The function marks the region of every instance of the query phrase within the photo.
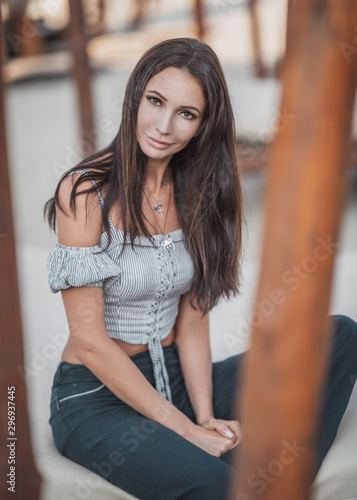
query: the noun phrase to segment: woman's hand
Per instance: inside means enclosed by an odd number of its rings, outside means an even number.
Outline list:
[[[205,451],[214,456],[219,457],[231,449],[238,445],[238,440],[226,437],[221,434],[215,429],[209,429],[199,425],[193,424],[193,426],[188,434],[183,436],[188,440]]]
[[[239,422],[235,420],[227,420],[217,419],[213,417],[204,422],[199,424],[200,426],[210,430],[216,430],[220,434],[225,437],[227,437],[233,440],[234,444],[232,448],[236,446],[241,442],[242,438],[242,432],[241,427]]]

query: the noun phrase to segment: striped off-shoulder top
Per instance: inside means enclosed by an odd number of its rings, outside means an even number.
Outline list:
[[[141,235],[136,237],[134,251],[128,243],[119,259],[120,251],[122,247],[124,234],[122,230],[115,227],[111,219],[109,219],[112,241],[108,250],[99,254],[94,253],[103,250],[107,242],[107,233],[103,232],[97,245],[89,247],[79,247],[67,246],[57,243],[48,255],[47,264],[49,289],[54,293],[70,287],[92,286],[103,287],[106,326],[109,336],[133,344],[148,344],[148,349],[153,365],[156,390],[172,403],[170,387],[161,342],[170,332],[175,323],[178,312],[180,296],[189,290],[193,278],[194,266],[186,247],[182,228],[169,233],[172,244],[163,244],[163,235],[154,235],[155,246],[151,244],[149,239]],[[104,206],[104,200],[95,180],[89,177],[97,188],[102,210]],[[90,174],[84,170],[77,170],[70,173],[83,172]]]

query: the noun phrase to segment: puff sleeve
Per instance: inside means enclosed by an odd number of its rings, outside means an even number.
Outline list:
[[[48,284],[52,293],[56,293],[61,290],[71,287],[92,286],[101,287],[108,278],[117,279],[121,272],[120,267],[110,258],[106,252],[95,254],[103,249],[98,245],[87,247],[73,247],[67,246],[57,243],[48,256],[46,265],[48,273]]]

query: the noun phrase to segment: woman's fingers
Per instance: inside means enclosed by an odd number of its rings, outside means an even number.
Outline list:
[[[228,421],[220,419],[212,419],[202,425],[208,429],[217,430],[222,436],[227,437],[233,441],[236,445],[240,443],[242,438],[241,428],[239,422],[235,420]]]
[[[237,444],[238,444],[241,442],[242,438],[242,431],[241,426],[239,422],[234,420],[232,421],[228,421],[227,424],[228,430],[234,433]]]
[[[224,436],[235,440],[236,437],[234,429],[224,421],[220,420],[216,420],[217,424],[216,425],[216,430],[221,434]]]

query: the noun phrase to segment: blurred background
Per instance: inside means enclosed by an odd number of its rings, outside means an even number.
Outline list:
[[[56,235],[50,231],[42,216],[43,205],[53,194],[59,177],[90,152],[95,139],[97,149],[109,143],[116,133],[120,123],[122,99],[129,74],[140,56],[147,48],[164,39],[181,36],[198,37],[210,44],[221,60],[227,80],[235,113],[238,147],[244,176],[245,206],[248,228],[244,236],[245,258],[252,259],[259,257],[264,188],[267,171],[265,160],[267,148],[277,129],[288,124],[293,119],[288,110],[279,111],[281,84],[279,77],[286,46],[287,0],[182,0],[175,2],[168,0],[83,0],[82,5],[88,60],[91,71],[89,87],[93,120],[91,130],[84,130],[80,115],[78,86],[75,79],[74,46],[76,36],[70,28],[71,13],[69,0],[3,0],[1,4],[5,30],[5,39],[7,58],[3,72],[7,88],[7,131],[18,245],[50,249],[56,240]],[[353,150],[351,158],[350,180],[341,234],[341,247],[345,250],[357,250],[357,233],[354,225],[357,219],[356,154]],[[353,133],[356,140],[356,113]]]
[[[247,315],[254,297],[253,285],[257,278],[264,214],[264,191],[268,174],[267,153],[276,132],[289,125],[294,118],[289,109],[280,110],[281,78],[286,45],[295,41],[287,39],[287,24],[293,13],[295,0],[81,0],[0,0],[4,31],[0,46],[3,61],[2,74],[6,92],[5,112],[12,200],[16,235],[16,244],[25,349],[25,364],[30,372],[20,365],[19,370],[29,383],[31,427],[36,457],[40,464],[41,472],[53,481],[60,480],[48,424],[48,404],[52,378],[68,335],[68,327],[60,295],[51,294],[47,285],[46,258],[58,239],[43,218],[44,203],[53,196],[60,176],[93,151],[111,143],[120,125],[122,101],[128,77],[139,58],[148,48],[165,39],[177,37],[197,37],[208,43],[216,52],[222,64],[226,77],[235,115],[238,150],[242,172],[245,214],[247,226],[243,236],[245,279],[242,295],[232,309],[218,308],[212,318],[213,342],[213,360],[223,359],[230,353],[222,335],[236,331],[236,320]],[[333,290],[333,313],[356,315],[354,302],[357,265],[357,108],[353,116],[352,145],[348,157],[347,185],[338,252],[344,257],[337,262],[338,285]],[[55,498],[51,492],[44,500]],[[7,236],[0,231],[0,239]],[[243,342],[238,349],[246,348]],[[346,294],[352,299],[345,301]]]

